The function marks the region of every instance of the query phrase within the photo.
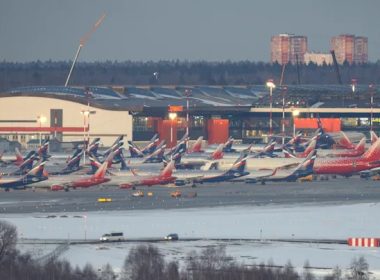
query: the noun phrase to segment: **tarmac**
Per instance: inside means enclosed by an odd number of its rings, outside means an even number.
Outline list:
[[[98,186],[85,189],[70,190],[69,192],[61,191],[54,192],[40,189],[15,190],[8,192],[0,191],[0,214],[19,213],[51,213],[95,211],[150,209],[174,209],[207,207],[249,205],[251,206],[270,205],[325,204],[334,205],[375,202],[380,202],[380,181],[366,180],[356,176],[348,178],[340,177],[326,181],[269,183],[265,185],[257,184],[235,183],[226,182],[220,183],[198,185],[196,188],[159,186],[137,188],[144,192],[144,197],[133,197],[132,194],[135,190],[120,189],[116,186]],[[181,197],[177,198],[170,197],[170,193],[178,189],[181,193]],[[112,202],[98,202],[98,198],[110,198]],[[152,192],[152,196],[147,196],[148,192]]]

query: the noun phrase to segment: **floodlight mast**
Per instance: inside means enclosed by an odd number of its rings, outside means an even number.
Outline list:
[[[80,43],[75,56],[72,64],[68,75],[65,83],[65,87],[67,87],[73,70],[77,60],[80,52],[82,48],[88,40],[90,37],[97,29],[101,24],[103,21],[106,15],[104,13],[93,26],[91,30],[88,32],[80,39]]]

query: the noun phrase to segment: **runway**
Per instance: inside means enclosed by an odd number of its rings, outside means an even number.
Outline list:
[[[54,192],[43,190],[32,191],[31,189],[6,192],[0,192],[0,213],[48,213],[123,210],[154,209],[172,209],[246,205],[254,206],[267,205],[292,205],[312,203],[323,204],[338,204],[376,202],[380,201],[380,181],[364,180],[357,177],[345,178],[338,177],[327,181],[268,183],[264,185],[259,184],[229,183],[208,184],[200,185],[196,188],[184,187],[173,188],[165,186],[138,188],[145,192],[145,197],[132,197],[133,190],[122,190],[116,186],[96,187],[85,189],[78,189],[67,192]],[[172,198],[169,193],[175,190],[179,190],[183,193],[181,198]],[[112,202],[100,203],[96,200],[101,197],[111,198]],[[148,191],[153,193],[151,197],[146,196]],[[190,198],[195,192],[197,197]]]

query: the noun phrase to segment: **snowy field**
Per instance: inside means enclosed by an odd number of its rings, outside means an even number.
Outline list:
[[[59,239],[98,239],[102,234],[114,231],[123,231],[126,238],[161,238],[171,232],[179,233],[180,238],[233,238],[262,239],[262,242],[244,241],[233,241],[227,242],[202,240],[198,241],[161,242],[155,243],[167,258],[182,261],[188,252],[194,249],[199,250],[208,246],[225,245],[228,253],[248,265],[254,263],[266,262],[271,259],[277,265],[283,265],[289,260],[298,268],[302,267],[307,259],[312,266],[323,268],[331,268],[338,265],[342,268],[347,268],[354,257],[365,256],[370,266],[370,270],[380,278],[380,248],[353,248],[346,245],[305,243],[267,242],[266,239],[346,239],[350,237],[380,237],[380,203],[363,203],[361,204],[331,205],[266,206],[245,206],[160,210],[140,210],[78,213],[50,214],[49,218],[43,214],[24,214],[0,215],[0,219],[6,220],[16,225],[22,238]],[[126,255],[136,242],[115,244],[73,245],[61,256],[70,260],[73,264],[83,265],[88,262],[98,267],[109,262],[114,268],[120,268]],[[40,255],[54,249],[54,245],[19,245],[23,251],[39,252]]]

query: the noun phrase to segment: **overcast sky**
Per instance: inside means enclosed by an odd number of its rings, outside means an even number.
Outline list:
[[[291,33],[308,36],[309,51],[329,52],[329,41],[332,36],[344,33],[367,36],[369,41],[369,60],[374,61],[380,59],[380,0],[154,0],[0,0],[0,60],[19,62],[39,60],[72,60],[81,38],[88,31],[104,12],[106,17],[103,23],[91,37],[83,49],[78,61],[132,60],[136,61],[159,60],[206,60],[211,61],[234,60],[270,61],[270,37],[275,34],[284,33]]]

